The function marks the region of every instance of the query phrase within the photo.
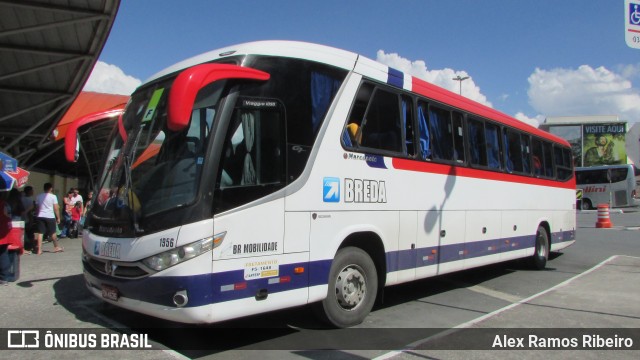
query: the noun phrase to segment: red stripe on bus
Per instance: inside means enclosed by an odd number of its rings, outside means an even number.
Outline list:
[[[455,108],[462,110],[483,118],[495,121],[531,134],[563,145],[569,147],[569,143],[564,139],[529,125],[492,108],[483,105],[452,92],[429,83],[423,80],[413,77],[412,80],[412,91],[418,94]]]
[[[575,189],[575,177],[565,182],[519,175],[510,174],[499,172],[476,169],[457,166],[397,158],[393,158],[392,162],[394,169],[420,172],[447,175],[489,180],[542,186],[569,189]]]

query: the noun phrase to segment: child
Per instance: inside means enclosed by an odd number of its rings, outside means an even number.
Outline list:
[[[79,201],[77,201],[74,206],[71,212],[71,222],[69,230],[69,237],[72,238],[77,238],[78,236],[78,224],[81,218],[82,214],[82,203]]]

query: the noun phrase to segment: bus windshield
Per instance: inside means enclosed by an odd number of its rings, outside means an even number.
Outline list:
[[[96,190],[97,198],[91,214],[92,231],[102,236],[130,237],[154,232],[201,220],[250,202],[279,190],[302,173],[323,119],[345,76],[345,72],[299,60],[268,57],[252,57],[243,59],[243,66],[228,63],[212,63],[196,65],[182,71],[174,77],[163,78],[144,86],[134,93],[115,132],[99,185]],[[292,93],[291,85],[301,90]],[[279,81],[266,81],[271,76]],[[287,122],[286,117],[296,120]]]
[[[226,81],[214,82],[200,91],[194,105],[189,126],[179,131],[170,131],[167,127],[167,97],[173,79],[153,84],[139,90],[133,94],[131,101],[124,114],[121,125],[126,133],[126,139],[118,139],[124,136],[116,132],[106,163],[93,212],[95,217],[120,222],[131,222],[138,232],[139,221],[148,216],[187,205],[195,200],[200,178],[199,173],[202,167],[213,122]]]

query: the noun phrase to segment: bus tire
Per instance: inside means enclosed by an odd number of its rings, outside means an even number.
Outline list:
[[[592,210],[593,208],[591,201],[588,199],[582,199],[581,204],[581,210]]]
[[[371,258],[364,250],[354,247],[346,247],[338,251],[332,263],[329,275],[329,288],[327,296],[319,305],[319,315],[331,325],[340,328],[344,328],[360,324],[370,312],[374,304],[377,292],[378,282],[376,268]]]
[[[533,255],[530,259],[530,264],[534,269],[541,270],[545,268],[549,255],[549,237],[547,231],[543,226],[539,226],[536,233],[535,250]]]

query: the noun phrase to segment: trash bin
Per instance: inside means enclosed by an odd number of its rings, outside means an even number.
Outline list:
[[[24,237],[24,221],[12,221],[11,229],[8,235],[9,240],[8,253],[10,267],[8,276],[6,280],[12,282],[19,280],[20,268],[20,257],[23,252],[24,244],[23,245]]]

